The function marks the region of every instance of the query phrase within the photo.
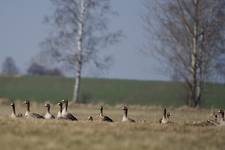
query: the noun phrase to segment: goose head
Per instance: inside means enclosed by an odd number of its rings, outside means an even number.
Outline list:
[[[48,112],[50,111],[50,104],[47,103],[43,106],[46,107]]]
[[[30,103],[27,99],[26,101],[25,99],[24,104],[27,105],[27,110],[29,113],[30,109]]]
[[[24,104],[29,105],[30,103],[27,99],[26,101],[25,99]]]
[[[93,117],[91,116],[89,116],[88,119],[89,121],[93,121]]]
[[[224,119],[224,111],[225,110],[221,109],[217,112],[221,114],[222,119]]]
[[[50,108],[50,104],[47,103],[43,106],[49,108]]]
[[[64,98],[61,102],[65,104],[68,104],[68,100],[64,100]]]
[[[15,107],[15,103],[13,101],[10,105],[13,107]]]
[[[166,117],[167,116],[168,119],[171,115],[170,113],[167,113]]]
[[[62,104],[63,106],[62,102],[58,102],[60,103],[56,103],[58,104],[60,108],[60,112],[62,113]]]
[[[127,111],[128,110],[127,106],[123,106],[122,110]]]

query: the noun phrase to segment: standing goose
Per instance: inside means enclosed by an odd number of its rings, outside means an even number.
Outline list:
[[[134,122],[136,121],[130,118],[128,118],[128,109],[125,105],[122,110],[124,110],[124,114],[122,120],[122,122]]]
[[[50,113],[50,104],[47,103],[44,105],[47,109],[47,111],[44,117],[46,119],[55,119],[55,116]]]
[[[57,119],[65,119],[62,115],[62,104],[63,106],[62,102],[59,102],[58,104],[60,109],[59,110],[58,114],[57,115]]]
[[[21,113],[17,114],[16,115],[15,104],[13,101],[10,105],[12,106],[12,114],[9,116],[12,118],[17,118],[22,117],[22,114]]]
[[[167,113],[167,111],[165,107],[163,111],[163,116],[159,121],[160,124],[165,124],[169,123],[169,121],[170,113]]]
[[[63,102],[65,106],[62,111],[62,117],[66,118],[68,120],[77,121],[78,120],[75,116],[70,113],[67,112],[68,106],[68,100],[62,100],[62,102]]]
[[[107,116],[104,116],[103,113],[103,106],[101,106],[100,109],[100,113],[99,118],[100,116],[101,121],[112,122],[113,122],[113,120]]]
[[[41,115],[37,113],[31,113],[30,110],[30,102],[26,100],[25,102],[24,100],[24,104],[28,105],[27,106],[26,112],[25,113],[25,117],[28,118],[34,118],[39,119],[43,119],[45,118]]]

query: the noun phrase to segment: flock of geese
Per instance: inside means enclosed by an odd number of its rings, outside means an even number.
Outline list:
[[[58,112],[56,117],[52,114],[50,110],[51,108],[50,104],[46,103],[43,105],[45,106],[47,110],[45,115],[44,116],[40,114],[31,112],[30,109],[30,101],[25,100],[24,103],[26,106],[26,110],[24,116],[25,118],[42,119],[56,119],[63,120],[78,121],[78,120],[73,114],[68,112],[68,100],[62,100],[62,101],[58,103],[59,108],[59,112]],[[99,117],[100,121],[113,122],[113,120],[109,117],[104,115],[103,112],[103,106],[100,107],[100,112]],[[136,121],[128,117],[128,109],[125,105],[123,108],[124,112],[124,115],[122,119],[122,122],[134,122]],[[23,117],[23,114],[21,113],[16,114],[15,103],[13,102],[11,103],[12,111],[12,112],[10,116],[12,118],[19,118]],[[92,116],[89,116],[88,119],[88,121],[92,121],[94,120]]]
[[[45,106],[47,110],[45,115],[44,116],[40,114],[31,112],[30,109],[30,102],[27,100],[23,102],[26,106],[26,110],[24,116],[25,118],[42,119],[54,119],[63,120],[78,121],[78,120],[73,114],[68,112],[68,100],[63,100],[58,103],[59,108],[59,112],[58,112],[56,117],[51,113],[50,108],[51,108],[50,104],[46,103],[43,105]],[[192,125],[201,126],[207,126],[211,125],[220,126],[225,126],[224,112],[225,111],[221,109],[217,112],[214,112],[212,115],[213,118],[209,120],[197,122],[193,122]],[[171,121],[170,120],[170,113],[168,113],[165,107],[163,110],[163,115],[161,119],[160,117],[159,123],[162,124],[175,123]],[[136,122],[135,120],[128,117],[128,108],[127,106],[123,106],[122,111],[123,109],[124,113],[121,121],[124,122]],[[113,122],[113,120],[109,117],[104,115],[103,112],[103,106],[100,106],[100,113],[98,119],[98,120],[108,122]],[[16,114],[15,103],[13,102],[11,103],[12,111],[11,118],[19,118],[23,117],[23,114],[21,113]],[[88,121],[92,121],[94,120],[92,116],[88,116]]]

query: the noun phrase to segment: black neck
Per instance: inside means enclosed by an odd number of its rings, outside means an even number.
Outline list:
[[[166,116],[167,112],[165,108],[164,110],[164,114],[163,115],[166,119]]]
[[[222,119],[224,119],[224,112],[221,112]]]
[[[60,113],[62,113],[62,105],[60,105]]]
[[[27,103],[27,111],[31,112],[30,111],[30,103]]]
[[[50,113],[50,106],[47,107],[47,112]]]
[[[100,114],[103,115],[103,108],[100,109]]]
[[[13,113],[16,114],[15,107],[15,105],[12,105]]]
[[[127,109],[124,109],[124,114],[127,118],[128,110]]]
[[[67,112],[68,105],[68,101],[66,101],[65,104],[65,109]]]

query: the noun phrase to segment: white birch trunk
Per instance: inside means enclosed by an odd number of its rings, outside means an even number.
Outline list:
[[[78,24],[78,29],[76,42],[77,48],[77,57],[75,59],[76,68],[75,81],[73,96],[73,101],[76,103],[80,102],[79,96],[80,92],[81,79],[82,65],[82,53],[83,49],[82,44],[83,39],[84,23],[85,11],[84,0],[80,0],[80,12]]]
[[[200,94],[200,84],[198,80],[198,66],[197,62],[198,56],[198,30],[199,32],[198,27],[198,0],[195,0],[195,15],[196,19],[194,20],[193,33],[192,48],[191,65],[191,82],[192,86],[191,97],[191,103],[192,107],[196,107],[198,104],[198,98]]]

